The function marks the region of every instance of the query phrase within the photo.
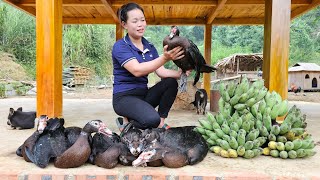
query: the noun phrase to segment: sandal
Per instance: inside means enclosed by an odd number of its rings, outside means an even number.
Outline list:
[[[171,128],[168,124],[164,123],[164,126],[163,124],[162,128],[167,130],[167,129]]]
[[[122,132],[125,127],[127,124],[128,123],[124,124],[123,117],[118,117],[116,120],[117,127],[119,128],[120,132]]]
[[[130,130],[133,126],[132,122],[127,123],[125,124],[123,129],[120,134],[120,137],[124,137],[122,136],[129,131],[129,128]]]

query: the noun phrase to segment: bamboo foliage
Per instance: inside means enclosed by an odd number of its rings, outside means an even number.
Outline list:
[[[111,57],[112,46],[115,41],[115,25],[63,25],[63,62],[64,68],[71,66],[80,66],[90,68],[97,76],[104,77],[109,77],[112,73],[112,55]],[[27,72],[35,78],[36,41],[35,32],[35,18],[0,1],[0,50],[12,54],[17,58],[17,62],[27,67]],[[262,53],[263,41],[263,26],[214,26],[212,29],[212,45],[211,64],[215,64],[217,60],[238,53]],[[317,62],[320,57],[319,32],[319,18],[320,6],[304,15],[293,20],[291,25],[290,44],[290,65],[296,62]],[[148,40],[154,44],[157,49],[159,54],[163,53],[162,41],[165,36],[169,34],[170,25],[166,26],[148,26],[145,36]],[[180,26],[180,35],[187,37],[193,41],[203,53],[204,31],[204,26]],[[173,63],[169,63],[165,66],[171,68],[176,68]]]

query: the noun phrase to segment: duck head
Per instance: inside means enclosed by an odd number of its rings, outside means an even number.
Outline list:
[[[177,26],[171,26],[170,36],[169,34],[170,39],[171,39],[175,36],[179,36],[180,31],[179,30]]]
[[[163,148],[147,148],[141,153],[137,159],[132,162],[132,165],[135,167],[142,166],[146,166],[146,163],[155,161],[163,158],[166,152]]]
[[[137,156],[141,153],[144,148],[144,144],[145,142],[141,135],[142,134],[141,130],[133,127],[129,129],[122,133],[121,140],[127,147],[132,155]]]
[[[84,126],[83,131],[89,134],[96,132],[99,133],[109,136],[112,136],[113,132],[109,129],[107,127],[101,120],[92,120],[90,121]]]
[[[40,133],[38,134],[42,134],[45,129],[47,126],[47,122],[49,119],[47,115],[41,115],[38,120],[37,131]]]

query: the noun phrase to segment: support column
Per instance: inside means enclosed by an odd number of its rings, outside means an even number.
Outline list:
[[[36,74],[37,90],[37,116],[43,115],[47,115],[50,117],[62,117],[62,48],[62,0],[36,0],[36,51],[37,55],[36,62],[37,76]]]
[[[122,38],[124,34],[122,26],[121,27],[120,23],[116,23],[116,41]]]
[[[290,22],[291,4],[291,0],[265,0],[265,13],[264,36],[263,66],[263,78],[265,81],[265,86],[271,91],[276,91],[281,95],[283,99],[287,99],[288,95],[288,69],[289,47]]]
[[[204,52],[206,63],[206,64],[211,65],[211,51],[212,41],[211,43],[212,35],[212,24],[207,24],[205,25],[204,38]],[[207,92],[208,96],[208,99],[210,99],[211,79],[211,73],[203,73],[204,79],[204,88]]]

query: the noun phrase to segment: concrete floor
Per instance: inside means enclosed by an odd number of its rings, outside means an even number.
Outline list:
[[[0,99],[0,117],[1,121],[0,126],[0,179],[11,174],[11,177],[19,177],[19,179],[25,179],[27,174],[31,180],[34,174],[56,174],[72,176],[81,174],[86,175],[86,179],[94,179],[93,176],[98,175],[114,175],[119,179],[129,174],[130,179],[142,179],[136,174],[149,175],[153,175],[153,179],[162,179],[159,174],[165,175],[166,179],[174,178],[178,176],[182,179],[189,179],[181,177],[195,177],[202,176],[208,179],[212,179],[216,177],[224,179],[232,179],[236,178],[245,179],[279,179],[282,177],[293,177],[299,179],[320,178],[320,149],[319,145],[315,147],[317,154],[311,158],[303,159],[289,159],[285,160],[263,156],[248,160],[243,158],[231,159],[222,158],[211,153],[199,164],[176,169],[171,169],[164,167],[150,167],[142,168],[126,167],[119,165],[115,168],[110,170],[105,169],[89,164],[84,165],[80,167],[71,169],[58,169],[51,165],[43,169],[39,168],[33,164],[25,162],[21,157],[16,156],[15,151],[34,130],[10,130],[6,123],[9,110],[10,107],[17,108],[21,106],[26,111],[35,110],[36,102],[36,98],[10,98],[6,99]],[[112,131],[119,132],[114,121],[117,116],[112,109],[111,99],[64,99],[64,109],[65,126],[84,126],[89,120],[96,119],[102,119]],[[312,134],[315,142],[320,141],[320,103],[290,102],[291,105],[296,104],[303,112],[307,114],[307,120],[308,124],[307,131]],[[198,125],[197,120],[204,116],[196,114],[194,111],[175,110],[170,113],[167,122],[170,126],[175,126]],[[72,178],[76,180],[82,178]]]

